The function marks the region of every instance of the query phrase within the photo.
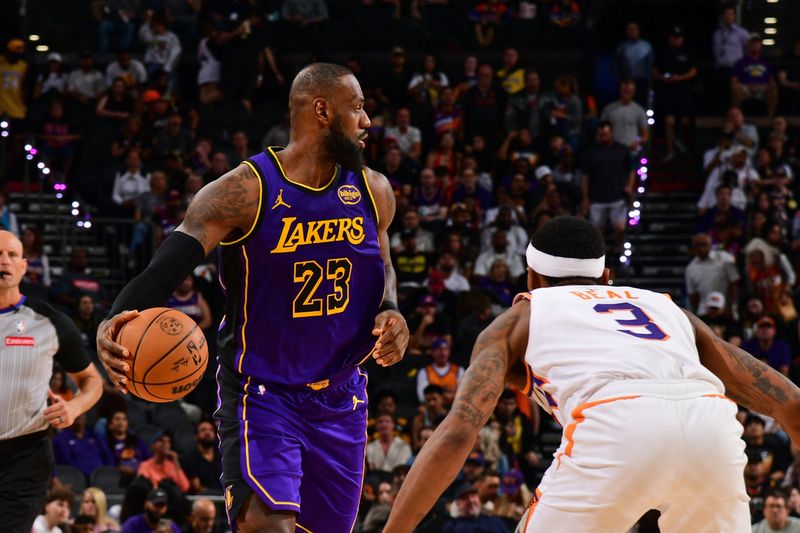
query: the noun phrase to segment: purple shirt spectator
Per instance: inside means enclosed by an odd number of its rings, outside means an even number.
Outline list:
[[[743,343],[742,348],[757,358],[766,361],[773,368],[779,371],[783,368],[787,368],[791,366],[792,360],[791,350],[788,344],[783,340],[773,338],[767,347],[762,347],[767,344],[761,342],[758,337],[759,333],[757,332],[755,337]],[[773,319],[766,317],[757,322],[756,326],[759,330],[763,327],[771,327],[774,331],[774,322],[770,325],[766,324]]]
[[[136,515],[126,520],[122,527],[122,533],[152,533],[155,529],[149,525],[146,520],[145,514],[139,514],[141,515]],[[175,533],[181,533],[180,529],[176,526],[174,522],[170,521],[171,530]],[[162,529],[158,530],[162,532]]]
[[[743,85],[766,85],[774,75],[774,71],[763,58],[754,59],[746,55],[740,59],[734,64],[732,73]]]
[[[53,446],[56,463],[69,465],[75,467],[88,477],[98,466],[113,465],[111,454],[105,442],[93,433],[85,429],[85,416],[79,430],[74,426],[60,431],[53,440]]]

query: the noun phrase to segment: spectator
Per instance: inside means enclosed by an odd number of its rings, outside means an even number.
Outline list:
[[[52,289],[54,300],[69,310],[74,309],[80,296],[84,294],[89,294],[98,302],[105,305],[107,297],[106,291],[100,280],[95,277],[88,268],[88,256],[85,248],[75,247],[72,251],[69,262],[58,283],[54,284]]]
[[[498,260],[502,260],[506,265],[510,275],[513,280],[517,280],[526,272],[522,260],[517,251],[510,248],[507,233],[501,229],[497,229],[492,233],[491,240],[491,247],[479,255],[476,260],[473,274],[476,276],[488,276],[492,265]]]
[[[399,287],[407,289],[417,289],[422,287],[427,277],[430,260],[427,252],[421,251],[417,241],[417,234],[409,228],[405,228],[400,233],[401,247],[396,252],[393,247],[393,263],[395,267]],[[416,213],[415,211],[408,211]]]
[[[407,64],[407,59],[405,51],[402,47],[394,47],[390,52],[388,68],[380,77],[376,85],[376,95],[379,101],[388,106],[394,109],[403,105],[408,101],[407,90],[412,74]]]
[[[434,107],[438,104],[439,96],[442,89],[449,86],[449,80],[446,74],[438,69],[436,58],[433,54],[425,54],[423,61],[423,69],[414,73],[408,85],[408,92],[412,97],[416,96],[415,101],[427,102]]]
[[[74,398],[74,394],[67,380],[67,376],[63,369],[57,366],[54,366],[49,385],[51,390],[58,396],[62,398],[63,400],[68,401]]]
[[[25,42],[20,39],[12,39],[8,41],[6,53],[0,56],[0,78],[4,79],[0,89],[0,117],[7,117],[15,121],[20,121],[17,126],[21,126],[27,115],[27,109],[25,101],[25,80],[28,68],[27,64],[23,58],[25,51]],[[15,126],[15,130],[22,130]]]
[[[515,468],[507,471],[503,474],[501,484],[499,488],[499,495],[496,515],[500,517],[508,518],[515,522],[519,522],[533,496],[530,490],[524,482],[524,478],[522,472]]]
[[[581,7],[578,0],[555,0],[550,5],[550,10],[548,20],[551,25],[560,28],[569,28],[578,26],[581,21]]]
[[[150,533],[155,530],[180,533],[180,529],[171,520],[164,518],[167,514],[168,510],[168,496],[166,491],[160,488],[154,488],[147,494],[144,506],[144,513],[129,517],[124,523],[122,529],[122,533]]]
[[[433,120],[433,128],[435,136],[440,139],[447,134],[451,134],[456,139],[461,140],[463,136],[464,117],[462,109],[456,105],[455,93],[452,87],[443,87],[439,94],[438,105],[434,111]]]
[[[664,163],[674,159],[676,149],[684,154],[687,150],[676,133],[676,119],[679,119],[679,123],[684,135],[688,133],[690,122],[694,115],[692,108],[694,81],[698,73],[693,53],[685,44],[683,27],[672,26],[668,39],[668,46],[657,58],[653,76],[658,83],[656,87],[656,95],[661,111],[665,118],[665,132],[667,152]]]
[[[123,484],[127,485],[137,472],[141,463],[151,456],[150,450],[142,440],[128,431],[128,416],[123,410],[111,412],[106,431],[106,440],[115,464],[123,475]]]
[[[468,483],[464,483],[457,487],[454,494],[457,511],[456,517],[447,521],[442,529],[442,533],[470,533],[476,531],[487,533],[509,533],[509,530],[499,518],[489,516],[483,513],[481,507],[481,501],[476,488]]]
[[[538,450],[538,439],[535,433],[536,429],[535,422],[521,412],[517,400],[517,395],[509,389],[505,389],[501,394],[491,420],[498,421],[501,430],[499,443],[501,451],[505,454],[510,464],[518,464],[526,479],[531,480],[535,478],[536,473],[542,462],[542,457]]]
[[[725,125],[716,146],[705,151],[703,155],[703,173],[705,177],[709,176],[713,170],[721,166],[725,163],[725,159],[730,155],[729,151],[733,144],[733,128],[728,124]]]
[[[135,27],[134,20],[138,3],[134,0],[103,0],[97,4],[100,21],[98,33],[98,52],[104,54],[112,51],[111,40],[114,35],[118,35],[118,48],[122,50],[129,50],[133,42]]]
[[[96,333],[100,323],[104,319],[104,315],[100,313],[95,304],[93,297],[89,295],[81,295],[79,299],[76,310],[72,316],[72,318],[81,334],[85,347],[90,355],[96,355]]]
[[[750,509],[751,519],[754,523],[763,519],[764,501],[765,495],[770,489],[770,482],[760,454],[756,453],[747,453],[747,462],[744,470],[745,488],[746,492],[750,500]]]
[[[421,142],[422,138],[420,129],[412,125],[410,111],[408,108],[399,108],[396,114],[395,126],[385,128],[384,139],[386,145],[396,145],[400,150],[403,156],[413,161],[418,162],[421,155]]]
[[[521,256],[524,256],[529,240],[527,233],[522,227],[514,221],[513,212],[513,208],[507,205],[503,205],[498,211],[495,220],[486,226],[482,232],[481,245],[481,251],[485,252],[489,250],[492,244],[492,236],[496,230],[501,230],[505,231],[509,248]]]
[[[177,155],[182,159],[188,156],[193,147],[193,137],[191,131],[187,128],[183,126],[183,119],[179,113],[173,111],[168,118],[166,128],[159,131],[155,138],[154,148],[157,156],[162,162],[169,155]]]
[[[800,518],[800,487],[794,485],[790,490],[790,492],[788,504],[790,516],[796,518]]]
[[[434,231],[441,227],[447,218],[447,207],[445,203],[444,193],[441,180],[434,172],[431,168],[427,167],[420,172],[420,183],[415,192],[414,202],[417,206],[417,210],[422,225],[429,228]],[[443,139],[443,144],[452,143],[452,135],[446,135]]]
[[[460,99],[466,91],[477,84],[477,78],[478,60],[476,56],[472,54],[468,54],[464,59],[462,70],[459,75],[455,87],[456,91],[455,95],[456,99]]]
[[[480,47],[487,48],[492,47],[495,43],[498,36],[510,22],[512,15],[511,8],[502,0],[490,0],[486,1],[479,1],[474,4],[470,13],[470,20],[474,22],[473,29],[475,38],[477,43]]]
[[[790,451],[787,443],[778,436],[765,431],[766,425],[764,419],[756,414],[748,414],[743,422],[744,430],[743,435],[746,445],[745,451],[749,455],[756,455],[761,458],[763,471],[767,475],[779,472],[781,477],[790,463]]]
[[[582,121],[582,110],[580,98],[576,93],[576,83],[573,76],[561,75],[554,81],[554,92],[542,105],[543,118],[549,121],[549,131],[551,136],[556,135],[563,137],[573,150],[577,150],[579,141]]]
[[[374,402],[376,406],[375,416],[368,419],[367,426],[367,433],[370,439],[375,439],[379,438],[379,433],[377,430],[377,419],[380,415],[387,414],[391,416],[395,422],[395,433],[399,435],[406,441],[406,437],[409,421],[404,417],[397,415],[398,400],[394,392],[390,389],[383,388],[377,393]]]
[[[626,38],[616,49],[614,60],[615,74],[620,85],[627,80],[633,81],[634,87],[630,97],[636,96],[636,100],[640,107],[647,107],[650,88],[653,73],[654,53],[651,44],[642,38],[639,23],[631,20],[626,26]]]
[[[164,431],[161,435],[157,437],[151,446],[153,456],[140,464],[136,475],[147,477],[156,488],[163,479],[169,479],[173,481],[182,492],[187,492],[190,487],[190,483],[183,470],[180,464],[178,454],[172,448],[172,436],[170,432]]]
[[[431,343],[430,352],[433,361],[418,371],[417,376],[417,398],[421,404],[426,401],[424,391],[429,384],[437,385],[442,388],[444,393],[454,393],[465,372],[464,368],[454,363],[450,362],[450,356],[451,352],[450,341],[444,337],[435,337]]]
[[[65,94],[67,87],[67,75],[63,71],[62,55],[57,52],[50,52],[47,57],[46,71],[38,75],[33,96],[35,100],[45,97],[50,97],[61,96]]]
[[[182,50],[180,41],[175,33],[167,30],[166,19],[161,16],[155,16],[152,10],[147,10],[144,23],[139,27],[139,38],[146,47],[144,58],[144,62],[149,76],[154,76],[158,70],[170,74],[170,89],[174,91],[177,80],[177,67]]]
[[[0,189],[0,229],[9,231],[15,235],[19,236],[19,226],[16,214],[12,212],[8,205],[8,194],[4,191]]]
[[[183,533],[212,533],[217,530],[215,526],[216,516],[216,507],[212,501],[208,499],[197,499],[192,504],[192,510],[189,519],[189,526],[183,529]]]
[[[112,457],[105,442],[97,437],[92,431],[86,429],[86,415],[82,414],[75,419],[73,425],[60,431],[53,440],[53,446],[56,463],[72,466],[81,471],[87,479],[95,469],[101,466],[112,464]]]
[[[788,499],[785,493],[777,490],[766,495],[764,502],[764,520],[753,525],[752,533],[800,533],[800,519],[789,516],[789,512]]]
[[[147,70],[143,63],[132,57],[130,52],[126,50],[122,50],[117,53],[117,59],[107,65],[105,73],[106,77],[105,82],[110,87],[116,78],[121,78],[128,88],[135,91],[146,83],[148,79]]]
[[[391,472],[396,466],[406,464],[411,456],[411,449],[409,445],[394,433],[395,423],[393,417],[387,414],[382,414],[377,419],[377,429],[379,437],[368,444],[366,450],[366,461],[368,466],[371,471],[376,471]]]
[[[137,203],[141,195],[146,193],[150,190],[149,185],[150,177],[143,173],[140,150],[133,149],[128,152],[126,158],[124,171],[120,171],[115,175],[112,196],[113,203],[122,208],[122,211],[117,211],[118,216],[132,217]]]
[[[462,99],[462,105],[465,115],[465,131],[468,138],[478,135],[484,140],[489,150],[493,150],[499,143],[499,131],[502,126],[501,114],[506,104],[503,96],[494,85],[493,68],[487,64],[482,64],[478,69],[478,81],[476,85],[467,90]]]
[[[701,316],[706,314],[707,299],[710,293],[717,292],[727,295],[726,299],[732,306],[736,300],[737,287],[740,277],[733,258],[725,252],[711,249],[711,240],[708,234],[698,233],[693,237],[692,246],[696,256],[685,269],[685,282],[692,310]]]
[[[129,119],[134,109],[134,100],[130,94],[128,89],[122,79],[117,79],[112,84],[106,95],[102,96],[98,102],[95,110],[98,117],[121,123]]]
[[[737,346],[741,346],[742,342],[742,329],[739,321],[733,319],[731,310],[727,305],[727,300],[723,293],[715,291],[708,294],[705,301],[706,314],[699,317],[721,338]]]
[[[779,99],[786,112],[795,115],[800,111],[800,78],[800,38],[795,38],[791,52],[788,56],[784,66],[778,71],[777,78],[782,94]]]
[[[470,285],[468,280],[459,270],[459,266],[457,258],[452,252],[445,251],[440,254],[436,269],[444,274],[444,284],[446,289],[454,293],[465,292],[470,290]]]
[[[197,53],[197,59],[199,63],[199,67],[197,77],[197,83],[199,90],[199,98],[201,102],[207,105],[212,105],[222,100],[224,96],[219,87],[220,86],[221,74],[220,47],[213,37],[219,38],[219,30],[210,25],[206,31],[207,35],[202,38],[199,43]]]
[[[27,267],[25,275],[22,279],[29,285],[45,289],[50,287],[51,281],[51,275],[48,255],[44,251],[44,246],[40,229],[36,226],[26,226],[22,233],[23,252],[27,263]]]
[[[497,504],[499,494],[500,482],[500,476],[495,470],[486,469],[480,475],[474,486],[478,490],[478,495],[481,505],[482,512],[490,516],[496,516]]]
[[[92,533],[99,533],[107,531],[118,531],[120,528],[116,521],[107,515],[108,508],[106,495],[101,489],[94,487],[89,487],[83,492],[79,513],[81,515],[90,518],[93,524]]]
[[[745,223],[745,213],[740,209],[732,205],[733,194],[734,188],[729,184],[724,182],[716,188],[716,205],[703,213],[698,220],[696,227],[697,232],[708,233],[711,237],[713,243],[719,243],[720,239],[719,234],[724,224],[731,218],[743,224]]]
[[[37,516],[30,533],[60,533],[69,531],[70,510],[74,502],[74,495],[69,489],[53,489],[48,493],[44,509],[44,514]],[[63,530],[60,526],[64,526]]]
[[[611,125],[614,141],[628,147],[631,152],[637,152],[648,143],[650,135],[645,111],[637,102],[633,101],[634,95],[637,90],[636,84],[630,80],[623,80],[619,86],[619,100],[609,104],[602,110],[601,121],[608,121]]]
[[[408,230],[413,233],[415,240],[414,252],[429,253],[434,251],[434,247],[433,234],[420,226],[420,217],[416,210],[408,210],[403,215],[401,224],[403,231]],[[401,239],[402,231],[393,234],[390,243],[392,251],[396,253],[402,249],[402,244]]]
[[[705,185],[703,193],[697,204],[701,215],[714,206],[716,191],[720,186],[726,186],[731,188],[731,204],[740,210],[746,209],[747,199],[746,190],[750,190],[760,182],[759,174],[752,167],[746,149],[741,145],[730,150],[727,162],[724,166],[718,166],[711,172]]]
[[[631,166],[630,152],[628,147],[616,141],[613,135],[614,130],[610,122],[600,121],[596,133],[596,143],[585,152],[581,167],[583,173],[582,190],[582,213],[588,213],[593,224],[603,231],[609,221],[614,234],[613,247],[615,251],[619,251],[623,244],[627,220],[627,201],[632,195],[635,182],[635,173]]]
[[[788,377],[789,375],[789,369],[793,358],[791,350],[788,344],[783,340],[776,337],[776,325],[775,320],[768,316],[764,316],[754,323],[756,327],[754,338],[744,342],[742,348],[755,357],[761,360]]]
[[[232,133],[231,138],[231,143],[232,149],[226,153],[229,162],[234,165],[238,165],[241,162],[248,159],[251,154],[251,150],[249,146],[249,140],[247,134],[241,130],[237,130]]]
[[[211,167],[203,176],[205,184],[215,180],[230,170],[231,166],[226,154],[224,152],[218,151],[213,154],[211,158]]]
[[[193,275],[188,275],[181,283],[171,295],[165,306],[177,310],[193,319],[200,329],[205,330],[211,326],[212,322],[211,312],[207,302],[201,293],[196,289]]]
[[[87,105],[93,105],[100,97],[106,88],[104,77],[98,70],[94,69],[94,65],[93,58],[90,52],[85,51],[80,54],[79,64],[79,68],[70,72],[67,82],[67,95],[82,104]]]
[[[217,446],[216,429],[213,423],[207,420],[201,420],[197,425],[195,435],[196,447],[184,457],[182,463],[191,485],[191,492],[196,494],[206,491],[220,491],[221,460]]]
[[[479,182],[479,178],[475,170],[465,167],[462,171],[458,184],[452,194],[451,199],[453,203],[460,203],[464,204],[469,203],[473,210],[478,216],[482,216],[492,205],[492,200],[490,191],[484,188]]]
[[[534,70],[528,70],[525,75],[524,90],[516,93],[508,99],[505,112],[505,130],[510,131],[527,128],[534,143],[539,142],[540,128],[540,116],[542,104],[542,98],[540,94],[540,77],[538,72]]]
[[[435,428],[444,418],[447,414],[448,410],[444,403],[444,388],[440,385],[430,383],[423,390],[424,401],[420,412],[416,415],[412,421],[412,437],[411,444],[413,449],[421,449],[422,444],[420,440],[423,428]]]
[[[40,150],[52,167],[60,172],[61,179],[66,182],[73,166],[75,149],[73,143],[80,140],[81,135],[76,133],[74,125],[64,115],[64,103],[59,100],[53,100],[50,104],[48,116],[42,127],[38,136],[43,142]]]
[[[734,2],[729,2],[722,5],[720,24],[718,28],[714,31],[712,48],[715,61],[715,67],[730,70],[737,61],[743,57],[745,45],[747,44],[749,37],[748,31],[740,26],[736,22],[736,6]]]
[[[742,103],[749,99],[763,100],[766,105],[768,116],[772,117],[777,109],[778,103],[778,89],[773,68],[761,57],[762,49],[761,37],[757,34],[753,34],[749,37],[746,47],[746,54],[733,65],[731,83],[731,106],[740,107]]]
[[[525,89],[525,70],[520,64],[520,59],[518,50],[513,47],[507,47],[503,54],[503,66],[497,71],[496,75],[500,84],[508,95],[514,95]]]
[[[736,107],[731,107],[728,112],[725,130],[729,129],[732,133],[733,137],[733,142],[732,147],[744,146],[750,156],[754,155],[758,149],[759,141],[758,131],[754,125],[745,122],[745,118],[740,108]]]
[[[775,316],[780,315],[783,307],[787,305],[793,306],[789,290],[796,280],[796,276],[793,268],[784,255],[760,238],[754,238],[745,246],[746,264],[745,271],[747,275],[748,287],[762,299],[766,313]]]

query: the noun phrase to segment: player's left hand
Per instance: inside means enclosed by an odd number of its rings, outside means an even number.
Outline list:
[[[79,413],[72,403],[63,399],[48,388],[48,397],[51,403],[45,410],[43,414],[45,418],[51,426],[57,429],[63,429],[72,425]]]
[[[401,313],[392,309],[381,312],[375,317],[375,325],[373,329],[372,334],[378,337],[372,352],[372,356],[378,364],[384,367],[390,366],[402,360],[409,341],[409,331],[405,320]]]

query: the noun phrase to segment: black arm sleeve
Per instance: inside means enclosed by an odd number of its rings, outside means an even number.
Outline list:
[[[82,336],[76,325],[68,316],[45,303],[35,300],[27,300],[26,305],[36,312],[46,317],[51,323],[56,331],[58,342],[58,350],[54,355],[54,359],[63,370],[68,373],[75,373],[85,370],[91,363],[86,352]]]
[[[205,250],[198,240],[191,236],[175,230],[163,242],[156,252],[148,267],[125,286],[117,297],[107,318],[111,317],[123,311],[136,309],[141,310],[164,305],[173,291],[194,269],[205,257]]]

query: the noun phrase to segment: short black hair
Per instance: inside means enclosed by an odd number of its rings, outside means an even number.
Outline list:
[[[789,498],[787,494],[783,491],[779,489],[772,489],[767,492],[764,496],[764,501],[770,497],[778,499],[783,499],[784,506],[788,505]]]
[[[295,77],[290,88],[289,98],[290,106],[299,99],[306,97],[327,96],[337,89],[339,80],[343,77],[354,74],[348,68],[337,64],[329,63],[313,63],[303,68]]]
[[[747,427],[752,424],[759,424],[763,427],[767,426],[766,425],[764,419],[758,415],[754,414],[749,414],[745,419],[743,426]]]
[[[585,219],[572,216],[559,216],[548,221],[535,231],[530,242],[533,247],[544,253],[559,257],[581,259],[592,259],[605,256],[605,242],[603,236],[595,226]],[[571,277],[559,278],[543,276],[550,285],[554,285],[577,279],[591,279]],[[590,281],[596,283],[601,280],[597,278]]]
[[[444,395],[444,389],[440,385],[434,384],[428,384],[423,390],[423,395],[426,396],[429,394],[435,394]]]

